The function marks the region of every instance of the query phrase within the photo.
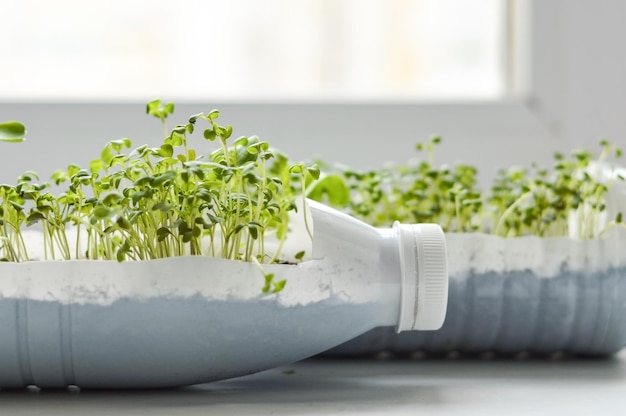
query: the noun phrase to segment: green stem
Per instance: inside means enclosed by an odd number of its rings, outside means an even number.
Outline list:
[[[302,174],[301,178],[303,194],[302,192],[302,213],[304,217],[304,222],[306,231],[312,242],[313,240],[313,234],[311,230],[308,222],[307,213],[307,207],[306,196],[304,191],[306,186],[305,185],[306,181],[305,177],[306,173],[306,169]]]
[[[528,191],[520,196],[516,201],[508,207],[499,219],[495,229],[495,235],[506,236],[503,232],[502,233],[505,223],[509,216],[511,216],[515,209],[524,202],[524,201],[528,196],[532,195],[532,191]]]

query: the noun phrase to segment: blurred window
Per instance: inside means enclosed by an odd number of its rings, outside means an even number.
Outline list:
[[[394,99],[427,100],[497,99],[506,95],[506,0],[213,0],[118,0],[96,1],[74,0],[20,0],[0,3],[0,50],[3,56],[0,68],[0,100],[147,100],[158,96],[168,100],[263,100]]]

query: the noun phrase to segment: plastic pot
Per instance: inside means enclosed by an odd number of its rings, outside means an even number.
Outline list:
[[[313,239],[313,259],[296,265],[264,265],[265,273],[274,273],[276,280],[287,279],[286,287],[279,293],[262,294],[263,274],[251,263],[198,256],[131,262],[75,260],[67,261],[35,261],[24,263],[0,263],[0,388],[17,388],[33,385],[44,388],[61,388],[71,385],[87,388],[145,388],[182,386],[244,375],[306,358],[338,345],[377,326],[392,325],[398,330],[431,329],[441,326],[445,315],[448,285],[444,237],[439,226],[397,226],[387,230],[375,229],[319,204],[310,204],[315,235]]]
[[[385,350],[399,353],[424,352],[443,354],[451,352],[516,354],[524,352],[542,354],[559,352],[588,355],[612,355],[626,346],[626,256],[624,252],[626,233],[623,229],[614,229],[607,238],[584,241],[566,238],[546,238],[526,237],[506,239],[484,234],[447,234],[450,274],[449,298],[446,321],[440,330],[427,332],[398,334],[391,328],[378,328],[328,352],[329,355],[346,355],[369,354]]]

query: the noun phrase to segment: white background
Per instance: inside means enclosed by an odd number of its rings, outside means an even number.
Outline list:
[[[506,6],[511,0],[333,0],[178,0],[174,2],[163,0],[114,0],[85,2],[80,0],[22,0],[0,3],[0,14],[7,16],[0,27],[0,50],[10,59],[10,65],[0,66],[0,97],[19,100],[58,99],[153,99],[155,95],[172,99],[234,99],[269,98],[310,99],[346,96],[362,99],[386,97],[470,98],[499,96],[503,89],[502,64],[506,40],[504,19]]]

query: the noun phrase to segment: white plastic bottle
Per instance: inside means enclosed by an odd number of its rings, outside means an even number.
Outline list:
[[[626,182],[620,179],[626,176],[626,170],[605,165],[590,164],[588,174],[609,187],[605,200],[605,210],[587,219],[597,234],[596,238],[581,239],[577,228],[578,216],[587,209],[583,203],[577,212],[571,212],[569,235],[561,237],[526,236],[511,238],[479,233],[449,233],[446,237],[450,258],[449,306],[445,323],[439,331],[397,334],[394,327],[380,327],[324,353],[337,356],[371,355],[383,351],[401,354],[424,353],[439,356],[450,354],[517,356],[545,356],[566,354],[594,356],[606,356],[616,354],[626,346],[626,257],[623,250],[626,245],[626,230],[617,218],[619,214],[626,215]]]
[[[312,258],[297,265],[263,265],[266,274],[287,282],[282,291],[265,294],[261,292],[263,277],[255,264],[201,256],[178,257],[155,260],[125,262],[80,260],[19,263],[0,263],[0,387],[22,387],[30,385],[59,388],[71,385],[92,388],[141,388],[182,386],[239,376],[293,362],[320,353],[379,326],[393,326],[399,331],[440,328],[446,313],[448,278],[445,239],[440,227],[433,225],[396,225],[390,229],[376,229],[328,207],[311,201],[308,208],[313,230]]]
[[[444,235],[440,226],[433,224],[405,224],[395,223],[393,228],[373,228],[352,217],[314,201],[308,201],[314,224],[313,259],[330,259],[334,262],[349,266],[355,271],[363,268],[370,279],[380,279],[389,284],[389,288],[399,296],[399,304],[397,322],[393,322],[398,332],[410,330],[435,330],[440,328],[443,324],[446,313],[448,294],[447,254]]]

